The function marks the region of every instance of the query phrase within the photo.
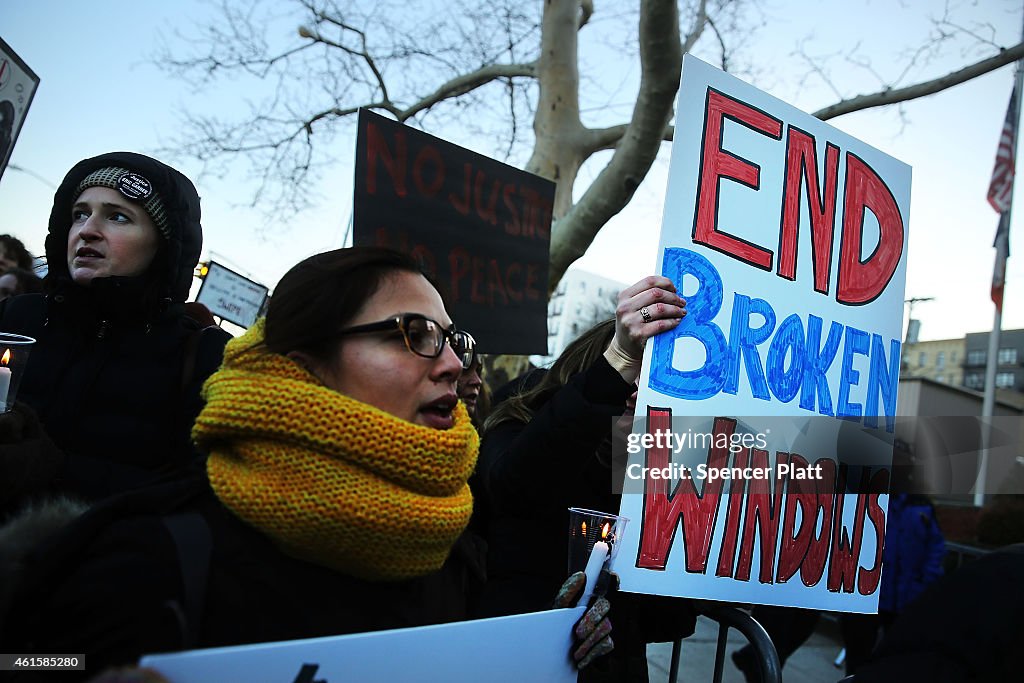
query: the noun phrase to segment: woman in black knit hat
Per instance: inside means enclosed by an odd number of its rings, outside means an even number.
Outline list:
[[[72,494],[90,500],[136,487],[163,474],[187,468],[193,454],[187,433],[201,406],[199,391],[205,378],[218,367],[228,334],[216,328],[206,331],[184,314],[183,307],[201,251],[200,199],[192,182],[178,171],[153,158],[131,152],[114,152],[83,160],[70,170],[55,194],[46,241],[48,268],[44,294],[17,297],[0,304],[0,329],[37,338],[21,383],[16,411],[3,416],[0,439],[0,510],[9,510],[41,489]]]

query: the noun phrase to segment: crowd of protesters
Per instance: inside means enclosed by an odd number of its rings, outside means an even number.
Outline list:
[[[45,246],[48,271],[41,283],[20,240],[0,235],[0,330],[36,339],[14,408],[0,416],[0,647],[7,652],[85,652],[91,677],[108,667],[131,666],[147,653],[338,635],[536,611],[574,602],[582,587],[579,575],[565,579],[567,508],[619,509],[611,483],[613,442],[630,431],[644,346],[653,336],[674,329],[686,315],[686,302],[668,278],[647,277],[621,292],[614,319],[596,325],[565,350],[550,369],[532,371],[491,396],[483,385],[483,362],[470,332],[457,328],[438,289],[411,258],[387,249],[360,247],[319,253],[290,268],[275,289],[265,317],[235,340],[186,299],[202,246],[200,198],[192,182],[178,171],[145,155],[115,151],[74,165],[56,191]],[[574,633],[573,655],[584,681],[647,681],[646,644],[686,637],[694,631],[697,610],[692,601],[615,592],[593,601]],[[887,534],[885,563],[908,568],[908,578],[885,572],[881,590],[918,579],[921,549],[907,550]],[[896,499],[894,534],[920,535],[920,501]],[[886,664],[869,662],[877,622],[871,623],[854,656],[877,674]],[[888,626],[924,586],[924,581],[884,619]]]

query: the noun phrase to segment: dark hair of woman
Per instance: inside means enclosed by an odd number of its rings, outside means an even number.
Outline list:
[[[328,360],[337,344],[335,333],[347,326],[390,274],[401,271],[423,274],[416,260],[404,254],[388,249],[372,247],[361,247],[335,250],[315,255],[302,261],[287,272],[276,287],[267,309],[264,345],[274,353],[284,354],[298,350],[318,360]],[[331,321],[331,327],[326,327],[323,321]]]
[[[568,383],[570,378],[593,365],[602,355],[610,343],[615,333],[615,319],[610,319],[599,323],[587,331],[566,347],[555,362],[536,385],[512,396],[495,407],[485,421],[483,432],[487,431],[506,421],[529,422],[533,415],[533,407],[542,404],[555,392]]]
[[[33,264],[33,258],[24,245],[18,238],[8,234],[2,234],[0,237],[0,247],[6,252],[7,256],[16,262],[18,267],[27,270],[32,270]]]

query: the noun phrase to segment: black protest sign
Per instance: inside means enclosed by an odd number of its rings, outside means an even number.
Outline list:
[[[477,339],[479,349],[486,353],[547,353],[547,291],[550,230],[554,183],[362,109],[359,117],[354,208],[354,245],[387,246],[415,256],[438,283],[448,299],[453,320]]]

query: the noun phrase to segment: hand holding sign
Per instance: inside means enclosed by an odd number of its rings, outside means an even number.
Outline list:
[[[660,333],[675,328],[686,314],[686,301],[679,296],[672,281],[664,276],[648,276],[619,293],[616,311],[616,328],[615,335],[604,354],[605,359],[628,382],[633,382],[638,377],[645,344],[648,339]]]

